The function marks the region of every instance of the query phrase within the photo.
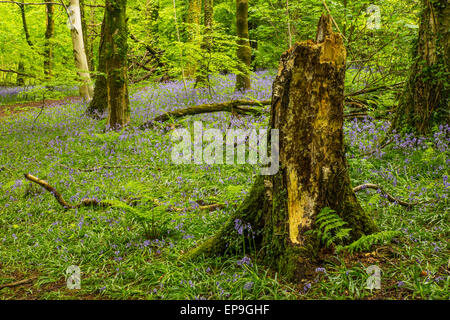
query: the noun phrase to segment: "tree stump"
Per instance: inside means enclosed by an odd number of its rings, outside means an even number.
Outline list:
[[[375,225],[362,209],[352,189],[343,144],[343,119],[344,85],[346,52],[341,36],[332,32],[330,16],[322,16],[318,26],[317,41],[306,41],[296,44],[282,55],[277,76],[273,84],[270,125],[272,129],[279,129],[279,151],[280,169],[275,175],[258,177],[248,197],[234,215],[222,228],[216,236],[194,249],[186,255],[186,260],[201,254],[216,255],[225,252],[230,234],[236,234],[234,222],[238,219],[251,224],[253,230],[259,230],[256,242],[263,256],[263,261],[291,280],[303,277],[310,263],[319,251],[320,245],[315,236],[306,232],[315,228],[315,217],[325,206],[335,210],[351,229],[351,237],[354,241],[361,236],[372,232],[376,229]]]

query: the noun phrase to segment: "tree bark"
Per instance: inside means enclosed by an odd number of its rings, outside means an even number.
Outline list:
[[[279,153],[280,167],[279,172],[271,176],[258,176],[249,195],[229,221],[222,228],[218,234],[187,254],[184,259],[191,259],[201,254],[212,255],[222,254],[226,249],[230,235],[236,234],[235,227],[236,218],[251,225],[253,230],[257,230],[256,244],[262,255],[261,260],[291,280],[302,278],[308,272],[310,262],[319,254],[320,242],[313,234],[306,231],[316,229],[315,220],[317,215],[325,206],[335,210],[351,229],[352,241],[377,229],[374,223],[364,212],[352,190],[343,146],[343,114],[345,63],[346,53],[341,36],[332,32],[330,16],[322,16],[319,23],[317,41],[306,41],[296,44],[282,55],[277,76],[273,84],[270,127],[279,130]]]
[[[212,39],[213,17],[213,0],[203,0],[204,10],[204,31],[202,45],[201,47],[204,53],[204,57],[200,63],[201,64],[200,69],[197,75],[196,80],[195,87],[208,85],[209,73],[208,62],[211,58],[209,57],[212,47]]]
[[[251,50],[249,39],[248,26],[248,0],[236,0],[236,13],[238,45],[237,53],[237,57],[241,64],[240,64],[238,68],[239,72],[236,77],[236,91],[243,91],[247,90],[251,88],[250,78]]]
[[[81,97],[87,101],[90,101],[93,95],[93,87],[91,81],[85,48],[84,45],[83,35],[80,10],[79,0],[70,0],[69,15],[73,47],[74,54],[75,64],[78,70],[78,74],[82,83],[79,88]]]
[[[20,8],[22,21],[26,40],[31,49],[32,47],[33,49],[33,44],[30,38],[30,36],[27,23],[25,9],[24,0],[22,0],[22,3],[18,4],[19,8]]]
[[[79,0],[80,2],[80,10],[81,22],[83,34],[83,41],[85,49],[87,59],[87,63],[90,71],[94,71],[93,60],[93,56],[92,47],[90,43],[89,35],[88,30],[88,26],[86,22],[87,18],[86,17],[86,12],[84,2],[85,4],[85,0]]]
[[[54,13],[54,7],[50,0],[46,0],[46,27],[45,38],[44,61],[44,74],[46,79],[51,79],[52,75],[53,48],[52,39],[54,35],[54,21],[53,17]]]
[[[96,118],[100,118],[105,112],[108,108],[108,96],[106,80],[106,61],[107,57],[105,53],[105,26],[106,10],[105,12],[101,28],[101,32],[99,49],[99,53],[97,71],[93,98],[88,107],[86,112],[88,116],[92,116]]]
[[[128,46],[127,42],[128,34],[126,16],[126,0],[107,0],[105,4],[106,8],[105,25],[104,33],[105,37],[104,43],[105,47],[106,67],[107,100],[108,112],[108,126],[112,129],[119,129],[127,125],[130,120],[130,114],[128,90],[127,60]]]
[[[421,134],[427,134],[435,123],[448,123],[450,119],[449,104],[450,91],[448,81],[449,76],[450,44],[450,6],[448,0],[422,0],[423,10],[420,18],[419,35],[414,48],[415,60],[411,68],[408,81],[399,103],[398,109],[395,115],[394,124],[398,131],[405,126]]]
[[[195,45],[198,40],[199,35],[200,31],[200,24],[201,14],[202,0],[189,0],[187,13],[186,17],[187,29],[187,34],[188,42]],[[190,77],[194,75],[196,71],[197,63],[191,58],[186,67],[185,76]]]
[[[33,49],[34,47],[32,41],[31,41],[27,23],[24,2],[24,0],[22,0],[22,3],[18,4],[19,8],[20,8],[23,27],[26,41],[28,43],[29,47]],[[21,73],[25,73],[25,68],[23,60],[23,56],[21,53],[18,65],[18,69],[19,73],[17,73],[16,85],[20,86],[24,86],[25,82],[24,78],[21,74]]]

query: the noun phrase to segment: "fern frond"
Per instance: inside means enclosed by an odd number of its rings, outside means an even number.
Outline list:
[[[376,233],[364,236],[348,245],[344,247],[339,248],[339,250],[346,250],[350,253],[357,251],[365,251],[370,250],[373,245],[377,245],[392,241],[392,239],[402,234],[401,231],[395,231],[390,230],[386,231],[383,231]]]

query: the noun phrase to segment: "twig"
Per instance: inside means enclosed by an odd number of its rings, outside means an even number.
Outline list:
[[[330,16],[331,19],[339,33],[340,33],[345,40],[348,40],[340,30],[339,26],[338,25],[334,19],[325,1],[326,0],[322,0],[322,2],[325,8]]]
[[[27,74],[22,73],[17,71],[8,69],[9,70],[4,69],[0,69],[0,72],[10,73],[14,73],[20,76],[26,77],[35,78],[35,76]]]
[[[25,3],[13,1],[0,1],[0,3],[7,3],[19,5],[45,5],[49,4],[56,5],[62,5],[61,3],[51,2],[34,3]]]
[[[71,170],[73,170],[81,172],[92,172],[99,171],[107,169],[122,169],[139,168],[143,168],[150,167],[150,165],[146,165],[142,166],[138,165],[122,166],[110,166],[108,165],[99,167],[87,168],[73,168],[60,164],[58,164],[62,167]]]
[[[380,190],[380,192],[387,196],[387,199],[391,202],[395,202],[403,206],[407,207],[411,207],[415,205],[419,204],[419,202],[410,203],[406,202],[394,197],[388,193],[380,186],[376,184],[367,183],[367,184],[360,185],[352,189],[355,193],[362,190],[367,189],[371,189]]]
[[[403,81],[389,86],[387,85],[371,88],[367,88],[351,93],[346,94],[346,97],[348,97],[360,95],[364,94],[378,91],[383,90],[393,90],[397,88],[398,87],[402,86],[405,82]]]
[[[51,193],[55,198],[60,205],[67,209],[74,209],[79,208],[85,206],[93,206],[108,207],[112,205],[105,202],[100,202],[95,199],[82,199],[80,203],[74,205],[70,204],[64,200],[62,196],[55,188],[48,184],[48,182],[40,179],[32,175],[28,174],[24,174],[26,179],[39,185]]]
[[[42,113],[45,106],[45,94],[43,94],[42,105],[40,111],[36,117],[35,118],[32,125],[32,128],[34,128],[34,125],[39,117]]]
[[[36,276],[35,276],[31,278],[18,281],[5,284],[1,284],[0,286],[0,290],[7,287],[15,287],[20,285],[29,283],[36,279],[38,277]]]

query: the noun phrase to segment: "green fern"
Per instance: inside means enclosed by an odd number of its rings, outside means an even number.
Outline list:
[[[401,235],[401,231],[393,231],[389,230],[387,231],[383,231],[368,235],[363,236],[359,239],[344,247],[340,246],[337,249],[337,251],[347,250],[350,254],[356,251],[366,251],[370,250],[373,245],[383,244],[387,242],[391,242],[393,238]]]
[[[134,221],[138,222],[143,227],[145,235],[148,239],[154,239],[166,234],[169,229],[171,218],[167,213],[168,206],[164,205],[156,206],[152,208],[136,208],[129,205],[121,201],[117,200],[109,200],[109,203],[114,207],[122,209],[125,213],[127,218]]]
[[[307,233],[315,234],[323,246],[328,247],[332,245],[337,245],[343,242],[350,234],[351,228],[344,228],[344,226],[348,224],[333,210],[325,206],[317,216],[316,221],[317,226],[315,230],[308,231]]]

